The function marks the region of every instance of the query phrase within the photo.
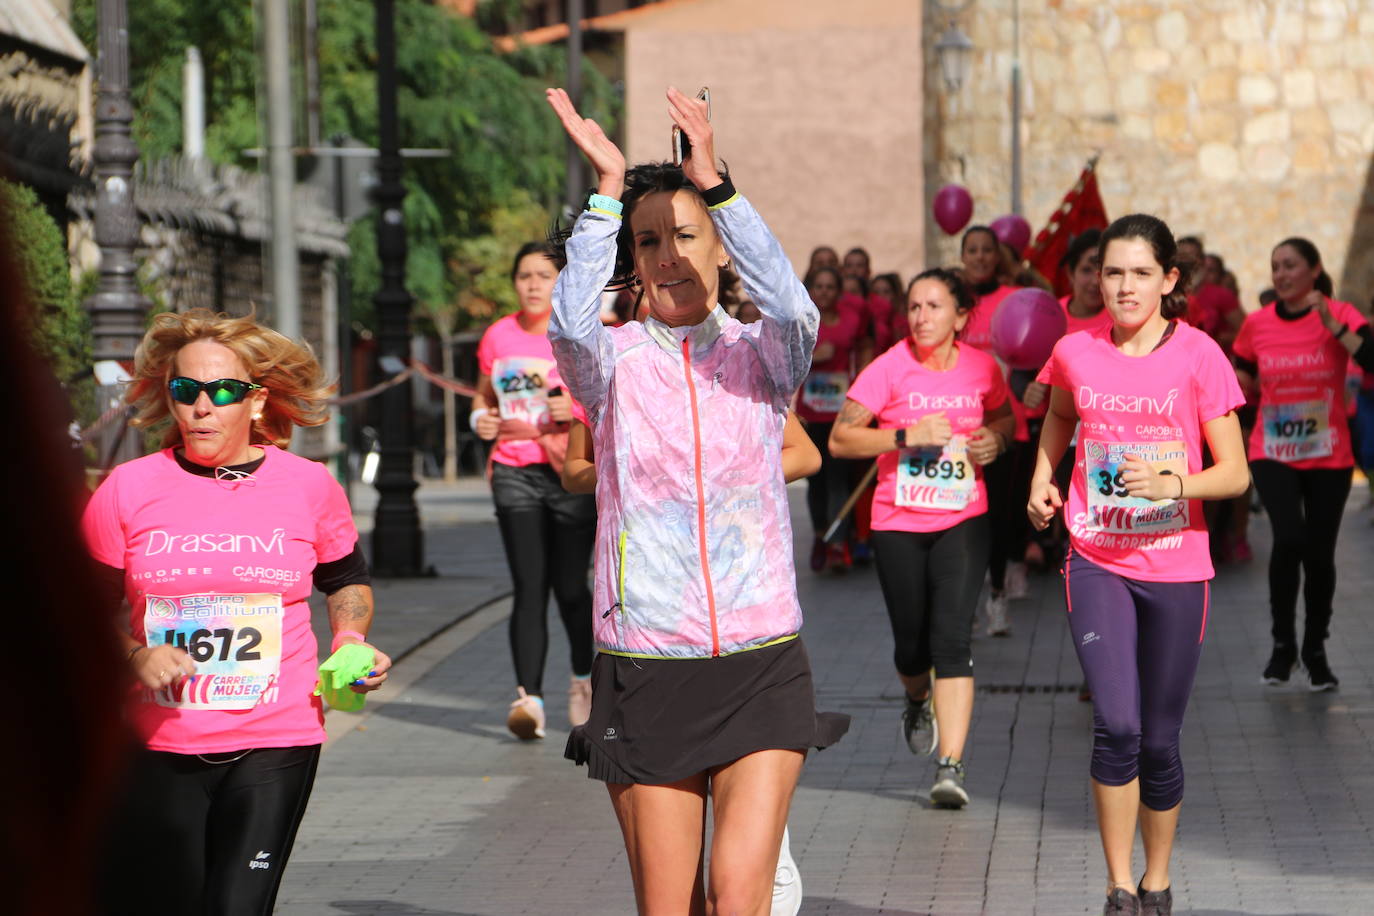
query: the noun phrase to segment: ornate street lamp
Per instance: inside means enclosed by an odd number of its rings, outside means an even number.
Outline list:
[[[378,152],[378,183],[374,192],[377,209],[377,247],[381,270],[381,286],[373,298],[379,321],[379,357],[384,369],[400,367],[409,362],[410,320],[413,298],[405,287],[406,238],[402,204],[406,192],[402,180],[402,159],[398,138],[396,53],[394,14],[395,0],[375,0],[379,137]],[[423,565],[423,540],[415,497],[412,386],[404,384],[391,387],[381,395],[380,464],[376,485],[379,494],[373,534],[373,572],[381,577],[412,577],[428,574]]]

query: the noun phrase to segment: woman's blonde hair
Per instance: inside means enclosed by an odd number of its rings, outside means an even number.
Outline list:
[[[254,315],[232,317],[200,308],[181,313],[165,312],[156,316],[136,351],[134,377],[125,400],[139,409],[131,425],[148,428],[169,421],[161,446],[174,447],[182,443],[181,428],[171,420],[171,408],[167,385],[176,373],[176,356],[184,346],[198,340],[214,341],[233,351],[247,370],[249,380],[269,390],[260,418],[253,421],[250,437],[252,444],[268,443],[284,448],[289,444],[294,426],[317,426],[327,421],[329,408],[326,400],[335,389],[325,381],[321,366],[307,343],[294,341],[256,321]]]

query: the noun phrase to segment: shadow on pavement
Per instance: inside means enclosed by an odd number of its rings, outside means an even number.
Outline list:
[[[479,916],[479,914],[465,913],[452,910],[438,910],[415,906],[401,902],[380,900],[343,900],[341,901],[331,901],[330,905],[341,912],[361,916]]]

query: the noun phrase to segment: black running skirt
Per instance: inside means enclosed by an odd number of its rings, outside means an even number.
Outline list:
[[[817,712],[808,655],[799,637],[780,644],[715,658],[673,660],[634,658],[598,653],[592,667],[592,706],[589,721],[571,732],[564,757],[587,767],[589,777],[610,783],[661,784],[676,782],[760,750],[824,748],[837,741],[849,730],[849,715]]]

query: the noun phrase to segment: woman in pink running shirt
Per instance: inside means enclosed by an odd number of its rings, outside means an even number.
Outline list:
[[[1009,634],[1008,600],[1026,596],[1027,588],[1024,555],[1029,532],[1020,510],[1029,480],[1030,456],[1029,436],[1024,408],[1013,392],[1011,402],[1016,421],[1012,444],[1008,453],[988,467],[985,474],[991,531],[989,551],[989,590],[985,607],[988,634],[1003,637]],[[960,336],[961,341],[992,355],[992,319],[999,305],[1018,288],[1002,281],[1003,249],[993,230],[987,226],[977,225],[966,229],[960,245],[965,282],[971,287],[976,303]]]
[[[547,334],[551,311],[551,297],[561,266],[561,253],[545,241],[523,245],[513,260],[511,279],[520,300],[520,310],[495,322],[482,336],[477,352],[480,371],[470,424],[479,437],[493,443],[491,458],[491,490],[513,586],[512,613],[507,626],[517,694],[508,711],[507,728],[522,741],[544,738],[546,721],[543,676],[549,640],[547,614],[549,596],[552,591],[570,645],[569,725],[583,725],[591,711],[592,599],[586,578],[597,525],[594,499],[565,491],[560,480],[562,456],[566,452],[569,424],[584,415],[564,389]]]
[[[1079,429],[1067,514],[1072,549],[1065,565],[1069,625],[1095,708],[1091,777],[1108,874],[1106,913],[1170,914],[1169,864],[1184,788],[1178,738],[1201,651],[1212,571],[1200,499],[1232,499],[1249,484],[1236,410],[1244,401],[1226,356],[1207,335],[1180,321],[1187,308],[1173,237],[1163,221],[1140,213],[1115,221],[1100,242],[1102,294],[1113,324],[1060,339],[1039,378],[1053,387],[1039,444],[1027,513],[1037,529],[1045,529],[1065,501],[1052,475],[1075,430]],[[1137,884],[1130,862],[1138,822],[1144,843],[1147,870]],[[1203,470],[1204,440],[1216,463]]]
[[[847,522],[842,527],[834,544],[829,546],[820,538],[842,508],[850,488],[851,462],[833,457],[828,448],[831,427],[844,400],[854,373],[854,362],[863,343],[864,325],[861,299],[851,308],[840,302],[841,275],[836,269],[822,267],[814,271],[806,279],[807,290],[820,312],[820,324],[811,369],[797,395],[796,412],[822,456],[822,465],[818,472],[807,478],[807,503],[814,534],[810,565],[815,572],[827,569],[836,572],[848,571],[851,561]]]
[[[383,684],[391,661],[365,641],[374,611],[370,579],[345,494],[324,465],[285,451],[294,427],[326,423],[328,386],[311,351],[254,321],[196,311],[158,314],[137,351],[128,402],[141,408],[135,426],[166,427],[162,451],[119,465],[91,496],[82,524],[91,555],[108,570],[112,606],[121,592],[129,611],[124,639],[133,678],[127,713],[145,746],[133,766],[107,861],[106,913],[269,914],[310,792],[325,735],[321,698],[316,694],[318,655],[307,599],[314,587],[325,593],[334,651],[349,643],[372,650],[373,672],[353,683],[359,693]]]
[[[872,535],[879,577],[894,636],[894,662],[907,699],[902,716],[903,735],[913,753],[928,755],[939,747],[937,773],[930,797],[936,806],[960,808],[967,804],[962,756],[971,718],[974,696],[971,638],[977,599],[986,568],[989,527],[983,469],[1005,449],[1014,425],[1002,372],[992,357],[955,339],[974,305],[966,285],[951,271],[934,268],[915,277],[908,295],[909,337],[871,363],[855,380],[831,435],[831,449],[847,458],[877,458],[879,471],[873,506]]]
[[[1367,321],[1353,305],[1331,299],[1332,288],[1316,247],[1305,238],[1287,238],[1272,253],[1272,278],[1279,300],[1246,317],[1233,348],[1240,384],[1259,393],[1258,416],[1248,443],[1251,472],[1274,531],[1269,572],[1273,649],[1262,676],[1265,684],[1286,684],[1299,657],[1307,670],[1311,691],[1332,691],[1339,685],[1324,653],[1336,584],[1335,549],[1345,503],[1350,489],[1354,457],[1344,396],[1347,366],[1352,357],[1364,369],[1374,368],[1374,345]],[[1300,653],[1296,637],[1296,603],[1302,574],[1305,605],[1304,636]]]

